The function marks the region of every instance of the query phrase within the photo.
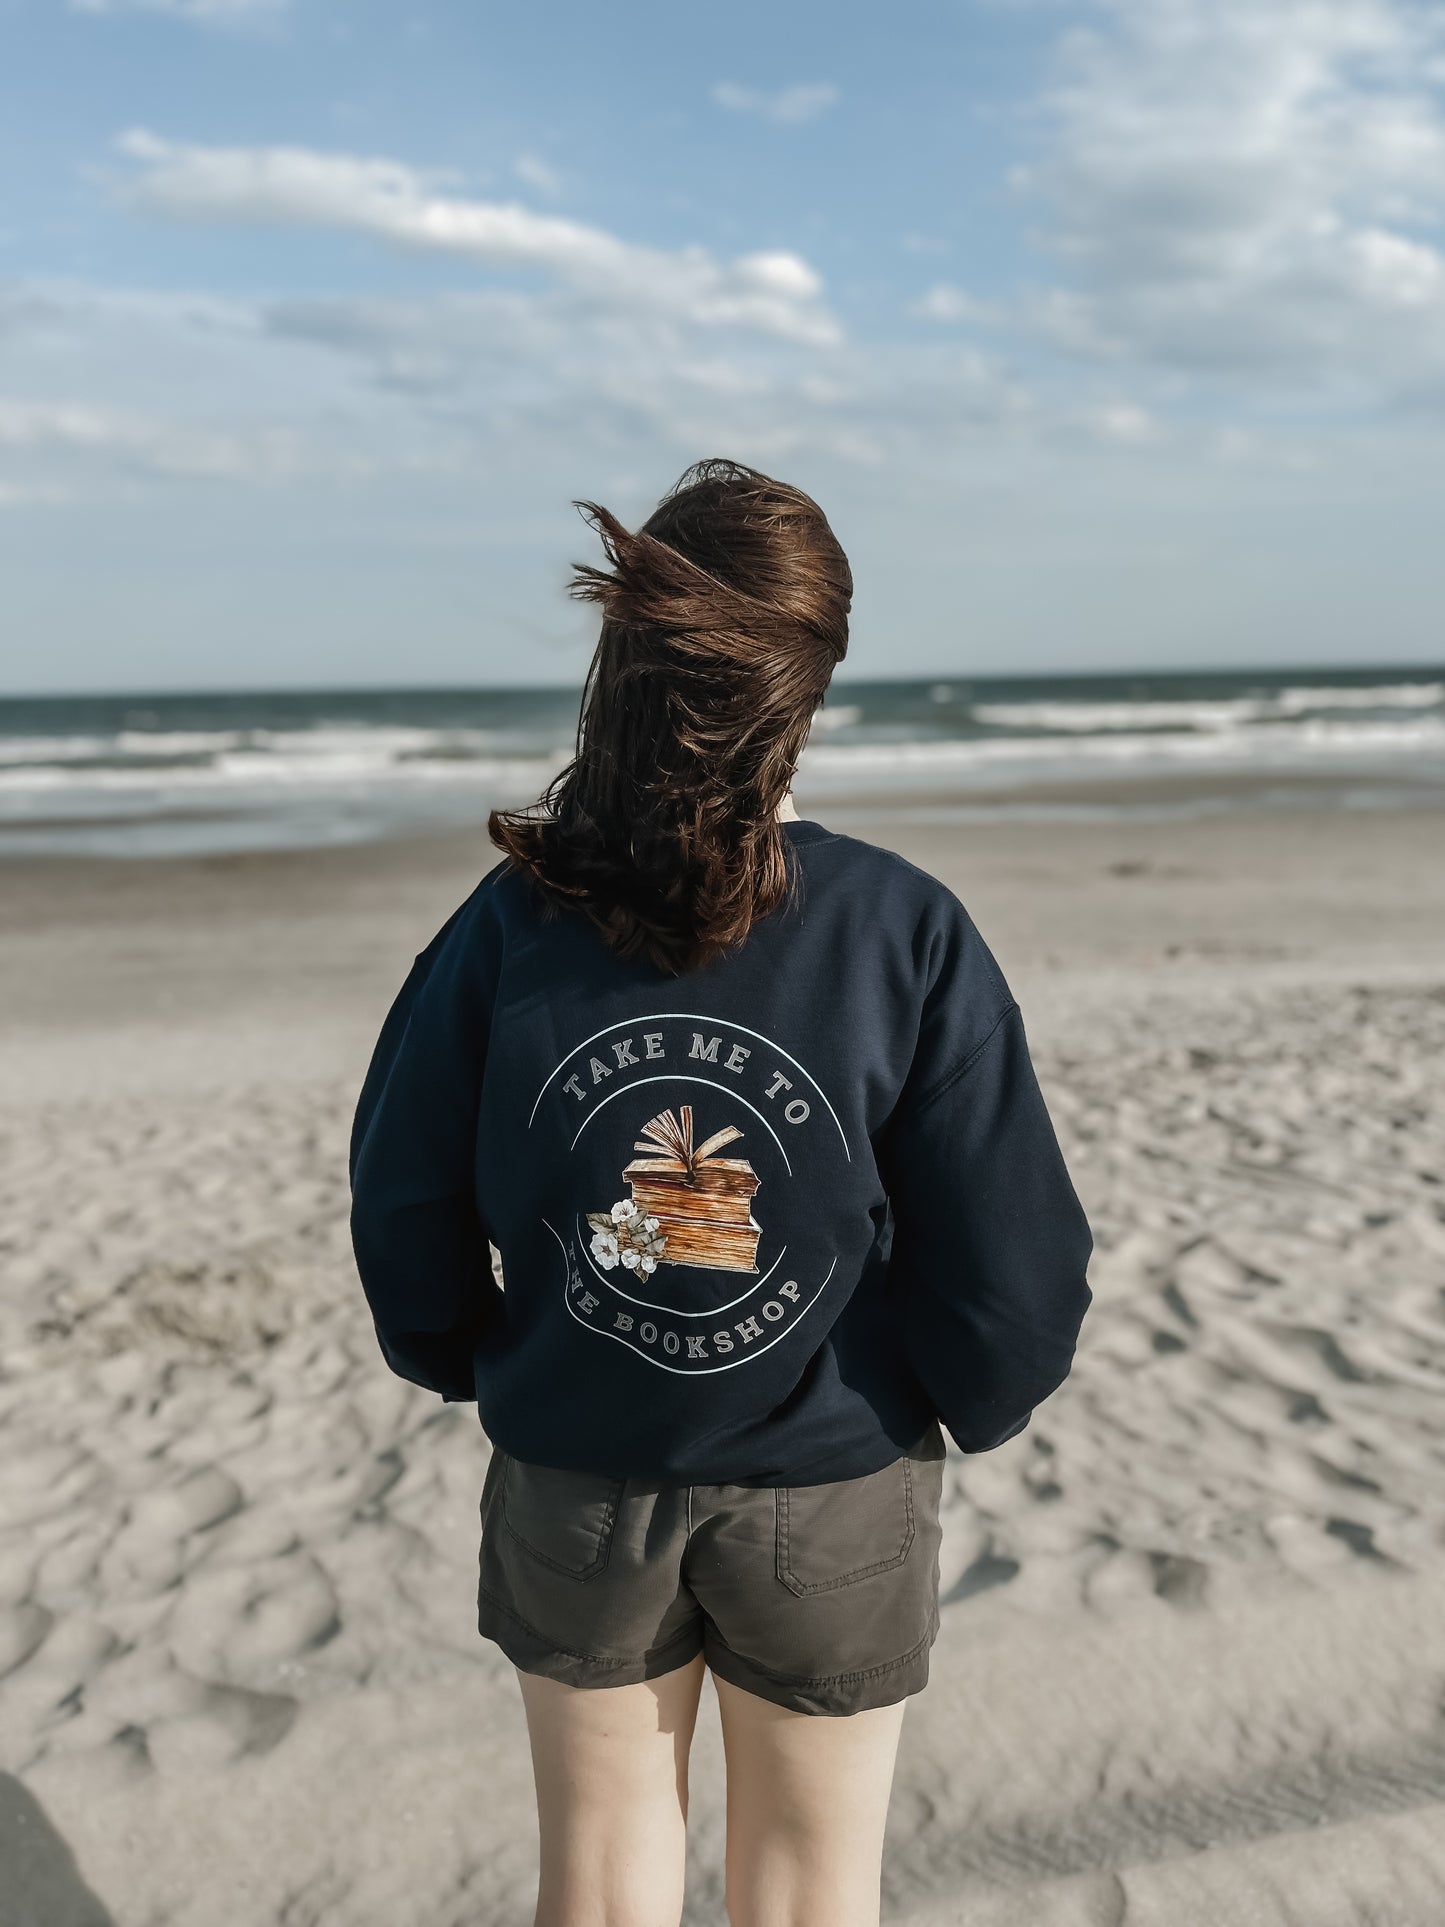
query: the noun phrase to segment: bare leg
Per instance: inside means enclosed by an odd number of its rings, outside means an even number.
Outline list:
[[[878,1927],[884,1827],[906,1702],[840,1717],[806,1715],[776,1706],[715,1677],[721,1713],[727,1768],[726,1895],[730,1927]]]
[[[676,1927],[682,1910],[689,1755],[704,1668],[701,1654],[691,1663],[649,1682],[584,1690],[518,1671],[530,1736],[540,1829],[540,1877],[536,1927]]]

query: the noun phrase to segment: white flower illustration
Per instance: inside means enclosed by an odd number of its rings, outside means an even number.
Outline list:
[[[643,1217],[633,1200],[621,1200],[606,1213],[587,1213],[587,1222],[594,1233],[589,1249],[600,1268],[610,1270],[620,1263],[630,1271],[641,1271],[648,1275],[656,1269],[666,1250],[667,1238],[657,1217]]]
[[[619,1247],[617,1237],[609,1232],[598,1231],[591,1241],[591,1251],[598,1264],[605,1269],[614,1268],[619,1261]]]

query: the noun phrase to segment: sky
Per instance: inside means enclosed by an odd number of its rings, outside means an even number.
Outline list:
[[[0,0],[0,689],[33,691],[576,682],[596,620],[565,597],[569,563],[598,558],[573,498],[597,498],[635,524],[692,460],[732,455],[810,490],[850,554],[857,587],[848,675],[905,676],[1437,661],[1445,650],[1445,6],[1438,0],[916,0],[676,5],[339,0]]]

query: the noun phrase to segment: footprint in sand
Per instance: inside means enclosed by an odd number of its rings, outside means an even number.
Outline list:
[[[322,1566],[308,1553],[298,1550],[243,1567],[200,1570],[190,1579],[171,1621],[170,1644],[178,1664],[196,1676],[242,1685],[263,1684],[274,1678],[276,1668],[327,1643],[341,1629],[337,1593]]]

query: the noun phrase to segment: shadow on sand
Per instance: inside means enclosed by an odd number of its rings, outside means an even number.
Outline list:
[[[52,1825],[36,1798],[11,1774],[0,1771],[0,1927],[115,1927],[111,1914],[86,1885],[69,1846]]]

